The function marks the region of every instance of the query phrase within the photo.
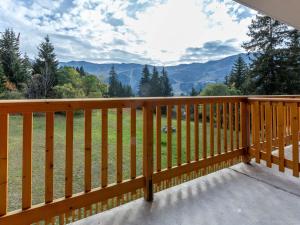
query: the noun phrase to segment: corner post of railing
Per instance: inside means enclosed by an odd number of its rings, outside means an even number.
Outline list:
[[[247,98],[246,101],[241,102],[241,128],[242,144],[241,142],[243,151],[244,149],[243,156],[243,162],[249,164],[251,160],[250,153],[250,128],[249,130],[250,126],[250,109],[250,104]]]
[[[143,106],[143,174],[145,179],[144,192],[144,197],[146,201],[152,201],[153,199],[153,184],[152,180],[153,172],[153,115],[154,109],[153,105],[149,102],[145,100],[145,104]]]

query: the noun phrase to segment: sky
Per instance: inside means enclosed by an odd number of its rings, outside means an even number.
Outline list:
[[[248,39],[247,35],[248,27],[256,12],[230,0],[115,0],[1,0],[0,9],[0,33],[7,28],[12,28],[15,32],[20,33],[21,49],[22,53],[26,52],[29,57],[34,59],[38,52],[37,47],[43,40],[45,36],[49,35],[51,41],[54,45],[57,58],[61,61],[81,60],[98,63],[134,63],[160,65],[174,65],[186,63],[205,62],[222,58],[243,52],[241,44]]]

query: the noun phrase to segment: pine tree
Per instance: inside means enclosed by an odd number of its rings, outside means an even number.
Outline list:
[[[0,93],[4,92],[6,88],[5,87],[6,78],[4,72],[4,71],[1,64],[0,65]]]
[[[300,90],[300,33],[298,30],[294,29],[289,32],[289,33],[287,45],[287,50],[284,52],[285,56],[283,56],[286,60],[285,66],[287,71],[279,77],[281,77],[280,83],[282,88],[281,91],[282,94],[299,94]]]
[[[79,74],[82,76],[85,76],[86,74],[85,70],[84,70],[83,66],[80,66],[79,70]]]
[[[150,96],[151,85],[150,84],[150,73],[147,65],[145,65],[142,71],[142,75],[139,85],[139,90],[138,92],[139,96],[144,97]]]
[[[243,44],[243,46],[248,52],[253,54],[254,58],[251,65],[251,80],[253,81],[257,94],[275,94],[280,93],[280,87],[281,85],[279,81],[282,74],[284,74],[284,67],[278,66],[282,63],[283,59],[281,56],[282,49],[280,48],[283,44],[288,32],[288,27],[285,25],[269,17],[265,16],[258,15],[252,22],[249,27],[249,31],[248,35],[251,39],[250,41]]]
[[[119,81],[118,82],[117,73],[116,74],[115,70],[114,66],[112,66],[110,71],[109,74],[109,84],[108,93],[109,97],[118,97],[120,93],[121,85]]]
[[[58,62],[54,51],[54,47],[50,41],[49,36],[47,35],[42,43],[39,45],[38,50],[38,57],[35,61],[33,65],[33,70],[35,74],[40,74],[41,76],[42,97],[45,98],[51,97],[53,94],[53,89],[54,87],[57,83],[57,78]]]
[[[155,97],[160,96],[162,96],[162,89],[161,80],[159,74],[159,73],[156,67],[154,65],[152,75],[149,83],[151,88],[149,92],[150,92],[149,96]]]
[[[163,66],[161,80],[162,94],[160,95],[165,96],[173,96],[173,92],[171,84],[169,80],[167,72]]]
[[[198,96],[199,95],[199,91],[198,93],[194,87],[192,87],[190,94],[190,96]]]
[[[7,80],[13,84],[17,89],[22,89],[27,80],[29,76],[27,72],[26,66],[23,65],[19,47],[19,35],[17,36],[12,29],[6,29],[2,34],[1,38],[0,39],[0,62],[5,75],[6,75]]]
[[[225,82],[225,84],[231,88],[235,88],[239,90],[243,93],[244,92],[243,87],[244,89],[244,84],[248,74],[248,67],[240,54],[233,66],[230,74],[226,77]]]

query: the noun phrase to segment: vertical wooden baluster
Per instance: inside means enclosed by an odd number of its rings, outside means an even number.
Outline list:
[[[243,160],[244,163],[249,163],[251,159],[249,151],[250,147],[250,108],[247,102],[241,102],[240,105],[240,110],[241,136],[241,147],[244,149]]]
[[[230,139],[230,151],[233,151],[233,108],[232,103],[229,103],[229,123]]]
[[[277,127],[278,137],[279,155],[279,170],[282,172],[284,172],[284,158],[285,160],[284,153],[284,120],[283,122],[284,116],[284,107],[282,102],[279,102],[277,106],[277,119],[278,119],[277,123],[278,129]]]
[[[9,123],[9,115],[6,113],[0,113],[0,200],[0,216],[4,215],[7,213],[8,185],[8,143]]]
[[[72,196],[73,174],[73,112],[71,111],[67,111],[66,116],[66,155],[65,174],[65,197],[67,198]]]
[[[116,153],[117,163],[117,174],[116,172],[117,179],[117,183],[123,182],[122,181],[123,178],[122,169],[123,156],[122,143],[122,108],[118,108],[117,111],[117,149]]]
[[[157,106],[156,109],[156,169],[157,171],[161,171],[161,106]]]
[[[253,117],[254,113],[254,105],[252,102],[250,106],[251,114],[251,131],[252,131],[251,133],[252,137],[251,139],[252,141],[253,146],[255,142],[255,126],[254,124],[255,122]]]
[[[199,113],[198,106],[196,103],[194,106],[194,139],[195,145],[194,143],[195,149],[195,161],[198,161],[199,159]]]
[[[277,119],[277,115],[276,104],[272,104],[272,123],[273,133],[272,131],[273,136],[274,144],[272,142],[272,145],[277,146],[277,131],[276,133],[277,127],[277,122],[276,124]]]
[[[108,110],[106,109],[102,109],[102,120],[101,118],[102,126],[102,135],[101,158],[101,187],[103,188],[107,186],[108,182]]]
[[[181,105],[177,105],[177,134],[177,163],[178,166],[181,165],[182,158],[181,149],[181,144],[182,146],[181,139],[182,138],[181,131],[181,124],[182,116],[181,109]]]
[[[214,105],[212,102],[210,105],[210,156],[213,157],[214,155],[214,111],[213,107]]]
[[[221,154],[221,120],[220,109],[221,111],[220,107],[220,103],[217,103],[217,109],[216,107],[217,115],[217,119],[216,117],[217,123],[217,153],[220,154]]]
[[[130,120],[131,126],[130,131],[131,135],[130,142],[130,150],[131,148],[130,158],[131,164],[130,162],[131,168],[131,179],[134,179],[136,176],[136,110],[135,108],[131,108],[131,122]]]
[[[267,164],[267,166],[270,167],[272,166],[272,111],[271,107],[270,102],[266,102],[265,104],[265,108],[266,124],[266,154],[267,160],[266,158]]]
[[[292,141],[292,147],[293,151],[292,155],[293,167],[293,176],[299,177],[299,140],[298,135],[299,127],[298,122],[299,124],[298,105],[297,103],[291,103],[290,107],[291,113],[291,118],[290,116],[291,122]]]
[[[254,126],[254,140],[255,148],[256,162],[259,163],[260,163],[260,111],[259,102],[254,102],[253,114]]]
[[[187,162],[188,164],[191,160],[190,147],[190,105],[186,105],[186,156]]]
[[[153,199],[153,184],[152,180],[153,170],[153,111],[152,106],[144,106],[143,109],[143,174],[145,178],[144,195],[145,200],[150,201],[154,200]],[[168,111],[170,111],[169,107],[168,106]],[[169,112],[166,113],[169,114]]]
[[[239,109],[237,101],[235,104],[235,129],[236,145],[236,149],[239,149]]]
[[[30,208],[32,203],[32,113],[30,112],[28,113],[24,113],[23,116],[23,159],[22,180],[22,209],[24,210]]]
[[[91,126],[92,120],[92,112],[90,109],[86,109],[84,113],[85,119],[85,150],[84,148],[85,156],[85,168],[84,172],[85,176],[85,192],[90,192],[91,188],[91,169],[92,171],[91,164],[91,159],[92,145],[91,147],[92,138],[91,134],[92,128],[92,124]]]
[[[52,112],[47,112],[46,115],[46,154],[45,159],[46,157],[45,176],[45,202],[48,203],[53,201],[53,163],[54,139],[54,113]]]
[[[261,138],[262,146],[264,146],[265,136],[265,124],[264,126],[265,122],[264,113],[265,112],[264,108],[264,104],[262,102],[260,105],[260,122]]]
[[[167,167],[170,168],[172,167],[172,106],[168,105],[167,108]]]
[[[283,126],[284,128],[284,140],[286,140],[288,136],[288,118],[287,113],[288,115],[288,109],[286,108],[288,108],[285,104],[284,109],[284,114],[283,112],[284,116],[283,120],[284,124]]]
[[[203,145],[202,148],[202,157],[205,158],[207,157],[207,135],[206,131],[207,133],[206,124],[206,105],[207,104],[203,103],[202,108],[202,133],[203,137],[202,144]]]
[[[228,139],[227,134],[227,104],[225,101],[223,104],[223,132],[224,138],[223,136],[224,140],[224,152],[227,153],[227,147],[228,149],[227,142],[227,137]]]

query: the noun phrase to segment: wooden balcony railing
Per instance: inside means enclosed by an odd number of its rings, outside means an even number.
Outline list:
[[[294,170],[294,176],[299,175],[298,140],[299,120],[298,99],[291,100],[276,98],[267,99],[242,97],[206,97],[150,98],[63,100],[34,100],[0,101],[0,225],[9,224],[65,224],[142,197],[149,201],[153,200],[153,193],[240,162],[249,162],[250,154],[256,158],[257,162],[261,159],[266,161],[269,167],[272,163],[279,164],[281,171],[286,167]],[[284,159],[283,146],[292,143],[294,152],[292,160]],[[279,148],[279,156],[271,155],[274,148]],[[21,173],[15,177],[15,170]]]

